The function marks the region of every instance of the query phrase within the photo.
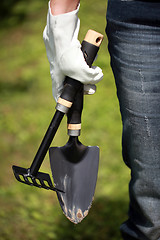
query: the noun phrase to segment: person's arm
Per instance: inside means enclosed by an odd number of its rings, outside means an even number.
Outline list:
[[[98,83],[103,77],[103,74],[101,69],[97,67],[90,68],[85,61],[83,54],[81,50],[81,45],[78,39],[79,30],[80,26],[80,19],[78,18],[78,14],[80,7],[80,0],[50,0],[47,18],[47,24],[45,28],[43,33],[43,37],[45,44],[48,58],[50,65],[50,72],[52,81],[52,85],[53,95],[56,101],[57,101],[63,89],[63,83],[66,76],[79,81],[86,85],[84,87],[84,92],[88,94],[93,94],[96,88],[94,84]]]
[[[77,9],[78,5],[80,1],[81,0],[51,0],[50,3],[51,11],[53,15],[57,15],[67,13]]]

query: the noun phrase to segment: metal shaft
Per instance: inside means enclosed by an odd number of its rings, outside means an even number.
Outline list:
[[[64,113],[57,111],[56,111],[53,118],[52,119],[50,124],[43,139],[37,152],[29,170],[30,170],[31,175],[36,176],[41,165],[47,152],[52,141],[63,118],[64,114]]]

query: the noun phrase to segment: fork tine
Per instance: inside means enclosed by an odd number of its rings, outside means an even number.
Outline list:
[[[32,179],[34,186],[41,187],[40,183],[37,182],[38,179],[32,177]]]
[[[28,185],[37,187],[39,188],[43,188],[49,190],[49,189],[53,191],[57,191],[64,192],[61,190],[57,189],[54,187],[49,174],[40,172],[38,172],[36,176],[31,175],[29,169],[22,168],[17,166],[13,166],[13,170],[15,178],[20,182]]]

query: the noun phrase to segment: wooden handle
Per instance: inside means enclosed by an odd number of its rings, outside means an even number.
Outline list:
[[[104,36],[101,34],[95,31],[90,29],[90,31],[89,29],[84,39],[84,41],[88,42],[98,47],[100,47],[101,44],[103,40]]]

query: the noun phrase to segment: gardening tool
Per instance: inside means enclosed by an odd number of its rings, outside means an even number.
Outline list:
[[[71,108],[68,113],[68,131],[69,139],[66,145],[62,147],[51,147],[49,150],[50,161],[51,167],[54,183],[56,188],[61,189],[61,192],[57,192],[57,196],[61,207],[66,217],[71,221],[76,224],[82,221],[86,217],[91,206],[95,190],[97,178],[99,161],[99,148],[96,146],[85,146],[79,141],[78,136],[80,136],[81,124],[81,114],[83,107],[83,84],[77,94],[74,102]],[[91,56],[90,51],[93,52],[92,47],[98,47],[101,43],[103,37],[97,33],[89,32],[86,38],[87,44],[86,42],[85,53],[86,61],[90,66],[94,59],[93,57],[89,62],[87,56]]]
[[[24,168],[16,166],[12,167],[15,176],[17,180],[28,185],[51,190],[58,192],[63,192],[63,190],[53,186],[53,184],[49,174],[45,173],[39,172],[39,170],[48,150],[52,141],[65,114],[67,114],[72,105],[79,90],[82,88],[83,84],[71,78],[66,77],[64,87],[62,93],[57,102],[56,111],[46,132],[33,161],[29,169]],[[88,32],[92,32],[94,36],[94,41],[96,41],[97,45],[92,44],[93,39],[88,42],[84,39],[82,43],[82,51],[87,61],[91,64],[97,53],[99,48],[98,44],[102,39],[102,34],[96,35],[98,34],[91,30]],[[91,39],[91,34],[87,33]]]

